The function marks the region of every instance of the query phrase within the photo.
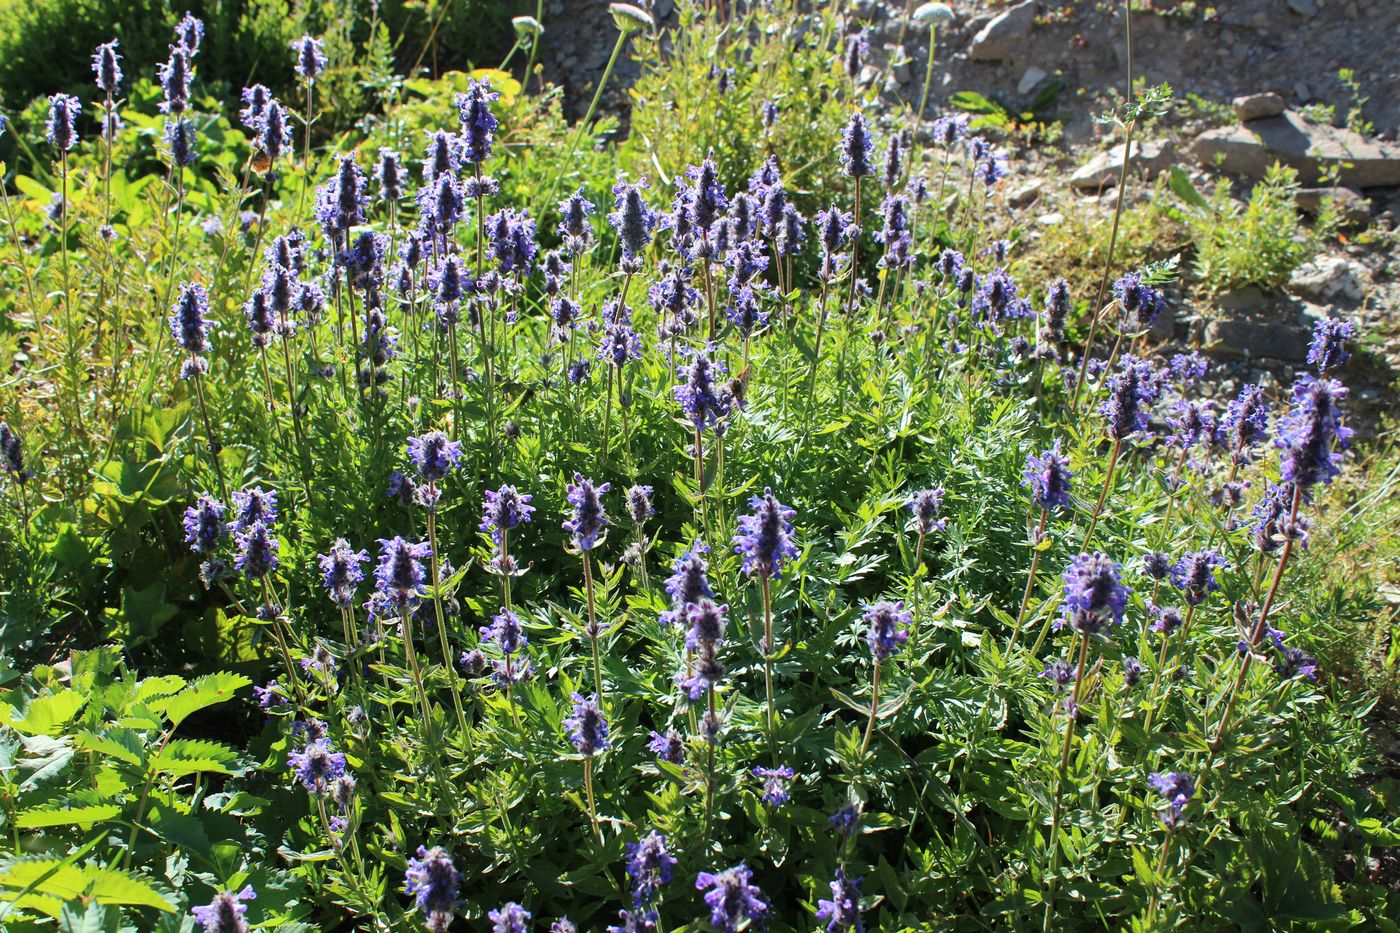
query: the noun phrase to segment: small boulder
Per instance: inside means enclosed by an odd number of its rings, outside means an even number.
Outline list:
[[[974,37],[969,52],[970,59],[982,61],[1000,61],[1009,59],[1030,31],[1034,23],[1036,8],[1036,0],[1026,0],[996,16]]]
[[[1226,171],[1261,179],[1275,161],[1293,167],[1303,185],[1318,185],[1325,171],[1335,171],[1340,185],[1357,188],[1400,185],[1400,146],[1366,138],[1348,129],[1312,124],[1292,110],[1279,115],[1252,121],[1248,124],[1210,130],[1197,137],[1192,146],[1193,155],[1204,166],[1217,166]]]
[[[1023,207],[1035,202],[1040,196],[1043,189],[1043,182],[1039,180],[1034,180],[1018,188],[1009,195],[1008,202],[1012,207]]]
[[[1045,70],[1036,66],[1030,66],[1023,74],[1017,86],[1017,92],[1021,95],[1027,95],[1033,90],[1048,76]]]
[[[1258,119],[1280,115],[1285,110],[1283,98],[1278,93],[1268,92],[1237,97],[1232,102],[1238,120],[1243,123]]]
[[[1115,145],[1109,149],[1099,153],[1070,176],[1070,185],[1080,191],[1093,192],[1117,185],[1123,166],[1123,146]],[[1150,141],[1142,141],[1133,143],[1130,159],[1130,165],[1144,170],[1149,178],[1170,167],[1172,159],[1169,145]]]
[[[1365,295],[1369,278],[1365,270],[1343,257],[1337,256],[1323,256],[1298,268],[1293,274],[1289,283],[1289,290],[1300,297],[1319,303],[1327,303],[1342,299],[1359,302]]]
[[[1303,17],[1312,17],[1316,15],[1318,11],[1316,0],[1287,0],[1287,5],[1292,12]]]
[[[1245,317],[1232,316],[1209,321],[1204,330],[1203,347],[1207,352],[1219,355],[1252,358],[1265,358],[1296,362],[1304,359],[1311,337],[1310,331],[1303,326],[1263,315]]]
[[[1371,219],[1371,202],[1358,191],[1343,187],[1323,187],[1321,188],[1299,188],[1295,194],[1295,203],[1299,210],[1311,216],[1320,214],[1325,204],[1331,200],[1344,223],[1351,225],[1363,225]]]

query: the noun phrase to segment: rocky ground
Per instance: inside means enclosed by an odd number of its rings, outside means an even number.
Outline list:
[[[1352,224],[1278,294],[1251,289],[1206,299],[1184,292],[1159,336],[1204,349],[1228,370],[1227,379],[1286,383],[1305,352],[1312,319],[1328,314],[1348,316],[1369,336],[1352,379],[1361,412],[1371,424],[1400,407],[1400,260],[1395,256],[1400,198],[1400,66],[1393,37],[1400,36],[1400,2],[1390,0],[1217,0],[1216,7],[1187,0],[1133,0],[1133,68],[1146,83],[1170,83],[1178,105],[1148,128],[1134,158],[1129,203],[1150,196],[1147,180],[1180,164],[1204,191],[1221,171],[1235,179],[1241,198],[1274,160],[1294,166],[1309,191],[1300,194],[1299,208],[1314,213],[1325,182],[1345,206]],[[1043,99],[1036,118],[1057,129],[1019,142],[1005,207],[1033,240],[1061,221],[1067,210],[1111,212],[1121,156],[1108,128],[1094,119],[1124,97],[1128,47],[1122,2],[948,0],[957,18],[938,30],[931,109],[958,91],[975,91],[1018,112]],[[565,87],[572,110],[583,110],[616,38],[605,0],[545,0],[545,76]],[[930,56],[925,28],[905,20],[906,0],[855,0],[846,4],[849,30],[869,27],[873,54],[863,79],[890,98],[916,102]],[[636,62],[623,61],[606,103],[625,109],[625,87],[638,74]],[[1358,93],[1368,99],[1360,115],[1374,126],[1364,137],[1342,127]],[[675,24],[672,0],[654,0],[661,24]],[[1360,91],[1349,90],[1337,74],[1351,68]],[[1321,110],[1329,105],[1336,115],[1330,126]],[[1330,167],[1340,177],[1323,179]]]

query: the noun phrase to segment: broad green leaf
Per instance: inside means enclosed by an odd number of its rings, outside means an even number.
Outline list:
[[[27,735],[55,735],[85,706],[86,698],[72,690],[65,690],[51,695],[36,698],[29,703],[22,716],[14,712],[9,724],[18,731]]]
[[[163,707],[163,712],[173,725],[178,725],[195,712],[231,699],[238,690],[249,685],[251,681],[246,676],[224,672],[218,672],[201,677],[162,704],[154,704],[158,708]]]
[[[68,902],[84,896],[97,903],[150,907],[171,913],[174,907],[147,882],[125,871],[94,866],[76,866],[54,858],[35,858],[14,861],[0,869],[0,886],[22,890],[29,887],[31,894]]]

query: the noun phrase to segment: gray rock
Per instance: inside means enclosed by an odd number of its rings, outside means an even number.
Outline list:
[[[1228,311],[1242,311],[1255,309],[1263,306],[1267,300],[1262,290],[1254,286],[1247,286],[1220,295],[1215,298],[1215,303],[1220,309]]]
[[[1315,0],[1287,0],[1287,4],[1290,10],[1296,14],[1306,17],[1311,17],[1317,15],[1318,9]]]
[[[1261,179],[1275,161],[1296,168],[1301,184],[1317,186],[1325,169],[1336,169],[1340,185],[1359,188],[1400,185],[1400,146],[1366,138],[1347,129],[1311,124],[1294,111],[1286,111],[1281,115],[1253,121],[1246,126],[1234,126],[1210,130],[1197,137],[1191,149],[1200,164]]]
[[[1284,102],[1281,96],[1272,92],[1249,95],[1234,98],[1232,103],[1237,117],[1240,122],[1246,122],[1267,117],[1276,116],[1284,112]]]
[[[1369,221],[1371,214],[1371,202],[1358,191],[1343,187],[1326,187],[1322,188],[1299,188],[1295,194],[1295,203],[1299,210],[1314,217],[1320,213],[1325,203],[1330,199],[1346,224],[1359,225]]]
[[[1297,269],[1290,279],[1289,288],[1293,293],[1310,300],[1320,302],[1331,302],[1340,299],[1359,301],[1364,297],[1369,283],[1369,276],[1365,269],[1340,256],[1323,256]]]
[[[1008,198],[1009,204],[1013,207],[1024,207],[1036,201],[1041,195],[1043,188],[1043,181],[1035,180],[1013,191]]]
[[[1260,357],[1288,361],[1300,361],[1304,359],[1311,337],[1310,330],[1297,324],[1265,316],[1236,317],[1231,316],[1207,322],[1203,336],[1204,349],[1213,354],[1241,357]]]
[[[1122,170],[1123,146],[1115,145],[1108,150],[1099,153],[1070,176],[1070,184],[1078,190],[1092,192],[1116,185]],[[1129,165],[1146,170],[1147,177],[1152,177],[1170,166],[1172,158],[1169,144],[1142,140],[1133,144]]]
[[[996,61],[1009,59],[1033,26],[1036,9],[1036,0],[1026,0],[993,18],[974,38],[969,50],[969,55],[973,60]]]
[[[1031,66],[1025,71],[1017,85],[1017,92],[1022,95],[1027,95],[1047,77],[1047,72],[1036,66]]]
[[[891,52],[892,58],[891,73],[895,82],[900,85],[908,84],[911,80],[910,63],[910,57],[903,46],[898,46]]]

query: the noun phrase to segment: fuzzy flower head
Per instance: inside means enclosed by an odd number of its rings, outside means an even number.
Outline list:
[[[757,886],[752,884],[752,872],[743,862],[719,873],[699,872],[696,879],[696,890],[705,891],[704,902],[710,910],[710,923],[726,933],[736,933],[749,922],[764,919],[769,905],[763,898],[763,892]]]
[[[1167,774],[1153,773],[1149,778],[1149,785],[1162,796],[1169,806],[1161,815],[1164,825],[1170,828],[1177,826],[1183,810],[1195,793],[1195,782],[1190,774],[1182,772],[1172,772]]]
[[[1275,445],[1280,449],[1280,473],[1284,482],[1295,484],[1306,492],[1317,483],[1327,484],[1340,473],[1340,454],[1348,445],[1352,430],[1342,423],[1341,401],[1349,394],[1347,388],[1336,380],[1320,379],[1304,373],[1292,387],[1293,403],[1289,413],[1280,420]]]
[[[235,537],[238,550],[235,560],[235,568],[243,573],[251,579],[258,579],[276,570],[279,565],[278,554],[280,543],[271,533],[267,525],[260,521],[253,523]]]
[[[115,39],[97,46],[92,59],[92,68],[98,89],[109,95],[116,95],[119,91],[123,76],[121,65],[121,56],[118,50],[118,40]]]
[[[608,215],[608,220],[617,232],[624,265],[633,270],[640,268],[642,257],[650,243],[658,218],[657,214],[646,202],[642,193],[648,186],[646,179],[631,184],[619,178],[612,190],[615,197],[614,211]]]
[[[1199,605],[1204,602],[1208,594],[1219,589],[1219,585],[1215,577],[1215,568],[1224,566],[1226,562],[1218,550],[1207,549],[1199,551],[1185,553],[1172,567],[1170,575],[1172,585],[1181,591],[1188,605]]]
[[[434,431],[417,437],[409,437],[407,444],[407,454],[422,479],[428,482],[434,482],[442,479],[450,472],[458,468],[463,454],[461,442],[453,441],[442,431]]]
[[[427,848],[421,845],[417,851],[417,858],[410,858],[405,873],[404,892],[414,898],[415,907],[423,914],[429,929],[438,933],[449,929],[457,903],[461,876],[447,852],[440,847]]]
[[[864,62],[869,56],[869,32],[866,27],[846,37],[843,65],[848,79],[855,81],[859,76]]]
[[[567,498],[573,509],[572,517],[561,525],[573,538],[574,546],[581,551],[592,550],[598,543],[601,535],[609,522],[602,504],[602,496],[608,492],[611,484],[605,483],[597,486],[576,471],[572,483],[567,486]]]
[[[483,519],[478,529],[490,535],[493,542],[499,545],[502,541],[502,533],[521,524],[531,522],[530,516],[536,510],[529,504],[533,496],[520,493],[514,486],[506,485],[496,490],[486,490],[483,508]]]
[[[176,45],[171,47],[168,61],[158,67],[158,75],[163,91],[163,102],[158,106],[161,111],[172,116],[178,116],[188,109],[190,101],[190,86],[193,72],[191,63],[192,53],[184,46]]]
[[[1267,438],[1269,409],[1261,385],[1248,384],[1242,387],[1237,397],[1229,402],[1224,417],[1220,419],[1217,429],[1217,442],[1228,448],[1235,464],[1248,463],[1250,450],[1260,444]]]
[[[750,499],[751,514],[740,518],[738,529],[733,539],[734,551],[743,557],[742,571],[751,576],[756,574],[771,579],[779,579],[784,562],[798,556],[798,550],[792,541],[792,520],[797,512],[779,502],[768,487],[763,494]]]
[[[628,514],[634,525],[640,525],[656,513],[652,503],[653,487],[646,485],[635,485],[625,490],[625,498]]]
[[[939,519],[945,490],[941,487],[918,491],[908,500],[907,505],[914,517],[920,535],[927,535],[936,531],[943,531],[946,527],[946,520]]]
[[[570,696],[574,704],[572,715],[564,721],[570,741],[580,753],[586,756],[592,756],[610,747],[611,743],[608,737],[609,728],[599,704],[599,700],[596,694],[585,697],[577,692]]]
[[[195,920],[205,933],[247,933],[249,927],[245,919],[247,908],[244,902],[256,899],[256,893],[251,884],[238,892],[218,892],[209,905],[192,908],[191,912]]]
[[[830,933],[851,930],[861,933],[864,928],[860,916],[860,887],[863,879],[858,878],[852,879],[846,873],[844,868],[838,866],[834,880],[830,881],[831,899],[818,899],[816,919],[828,921],[826,928]]]
[[[309,793],[320,796],[328,795],[335,781],[346,773],[346,756],[333,750],[326,739],[310,741],[302,751],[288,753],[288,765]]]
[[[713,359],[707,351],[702,350],[694,353],[689,362],[679,366],[680,383],[673,388],[673,395],[697,432],[707,427],[715,427],[730,413],[732,401],[720,385],[726,371],[722,363]]]
[[[1137,331],[1144,331],[1151,328],[1165,306],[1165,299],[1161,291],[1146,283],[1138,272],[1129,272],[1113,283],[1112,289],[1122,308],[1125,317],[1131,318]]]
[[[593,229],[588,219],[594,212],[595,206],[585,195],[584,189],[580,187],[575,193],[559,203],[561,219],[557,229],[564,242],[566,247],[571,254],[578,255],[587,249],[593,238]]]
[[[1307,356],[1307,362],[1313,366],[1318,374],[1345,364],[1351,357],[1346,345],[1356,334],[1355,325],[1348,321],[1338,319],[1322,318],[1315,323],[1312,341]]]
[[[651,732],[648,747],[658,759],[673,764],[680,764],[684,761],[685,746],[684,737],[674,729],[668,729],[665,733]]]
[[[1195,400],[1180,398],[1174,403],[1171,414],[1167,420],[1173,431],[1168,440],[1169,445],[1185,451],[1202,444],[1208,444],[1214,439],[1216,431],[1216,418],[1213,404],[1208,400]]]
[[[1121,582],[1119,565],[1102,552],[1076,555],[1064,573],[1065,590],[1063,604],[1064,621],[1073,628],[1087,635],[1106,634],[1111,625],[1122,622],[1130,589]]]
[[[864,116],[860,111],[854,111],[851,115],[842,135],[838,150],[843,173],[849,177],[858,178],[874,174],[875,168],[873,158],[875,145]]]
[[[774,768],[755,767],[752,771],[754,775],[762,780],[764,789],[761,799],[765,805],[771,808],[777,808],[788,802],[791,798],[788,784],[794,776],[794,770],[786,765]]]
[[[176,37],[178,45],[191,56],[196,55],[200,49],[204,36],[205,28],[203,22],[187,10],[183,17],[176,25]]]
[[[499,123],[491,109],[491,102],[499,98],[499,92],[492,89],[489,81],[469,79],[468,92],[456,96],[463,141],[463,156],[469,164],[477,165],[489,158]]]
[[[318,76],[325,70],[327,62],[323,49],[324,45],[323,40],[306,35],[290,43],[294,56],[294,70],[303,83],[308,85],[313,84]]]
[[[1136,433],[1146,431],[1148,427],[1148,411],[1160,392],[1159,380],[1150,362],[1126,354],[1120,363],[1118,372],[1108,379],[1109,396],[1100,405],[1099,412],[1107,421],[1106,429],[1109,436],[1118,441],[1125,441]]]
[[[1072,502],[1071,494],[1073,473],[1070,469],[1068,460],[1061,454],[1061,441],[1057,440],[1038,457],[1034,455],[1028,456],[1023,476],[1023,485],[1031,489],[1034,504],[1043,509],[1067,508]]]
[[[336,538],[327,554],[318,555],[318,561],[322,574],[323,585],[327,590],[332,601],[343,608],[350,608],[353,604],[356,588],[364,576],[362,566],[368,559],[367,550],[354,551],[345,538]]]
[[[912,613],[904,609],[903,602],[882,601],[868,605],[862,618],[868,625],[866,640],[876,660],[883,661],[899,650],[908,639],[908,628],[912,621]]]
[[[278,507],[277,492],[259,487],[252,487],[248,489],[235,492],[233,497],[234,521],[232,527],[233,531],[244,531],[256,523],[260,522],[270,527],[275,525],[279,516]]]
[[[664,626],[680,621],[684,615],[686,606],[714,596],[707,577],[708,564],[703,555],[709,551],[709,546],[698,538],[690,548],[678,556],[673,563],[673,572],[667,579],[664,586],[671,603],[671,609],[661,614],[660,621]]]
[[[531,917],[531,913],[515,902],[508,902],[500,908],[491,910],[487,913],[492,925],[492,933],[527,933]]]
[[[626,870],[633,884],[634,905],[639,907],[651,901],[659,892],[661,887],[671,882],[676,859],[668,852],[665,836],[652,829],[637,842],[626,844]]]
[[[226,534],[224,522],[225,506],[207,493],[200,496],[193,505],[186,509],[183,519],[183,525],[186,542],[195,553],[208,553],[213,551]]]
[[[379,539],[381,553],[375,572],[376,589],[385,597],[390,608],[400,611],[414,604],[421,596],[426,575],[422,562],[431,556],[432,548],[427,542],[411,543],[398,536],[391,539]]]

